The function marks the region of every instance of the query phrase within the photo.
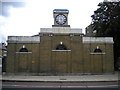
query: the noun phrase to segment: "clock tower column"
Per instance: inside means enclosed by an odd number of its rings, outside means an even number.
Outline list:
[[[54,9],[53,12],[54,21],[54,25],[51,26],[54,27],[70,27],[70,25],[68,25],[68,16],[69,10],[65,9]]]

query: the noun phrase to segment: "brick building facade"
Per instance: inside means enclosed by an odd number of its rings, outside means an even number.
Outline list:
[[[70,28],[70,25],[68,25],[68,21],[67,16],[69,12],[68,11],[68,10],[55,9],[53,13],[54,13],[54,25],[52,25],[52,28],[41,28],[39,35],[31,36],[9,36],[8,39],[8,50],[7,65],[6,72],[16,74],[14,73],[44,74],[51,74],[70,73],[95,73],[112,72],[114,71],[113,48],[113,38],[111,37],[84,37],[81,29]]]

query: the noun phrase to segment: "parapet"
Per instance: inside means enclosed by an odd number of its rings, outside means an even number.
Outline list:
[[[8,36],[8,43],[40,43],[40,37],[38,36]]]
[[[82,34],[82,29],[77,28],[63,27],[55,27],[51,28],[42,28],[40,29],[40,33],[50,33],[57,34],[55,33],[59,34],[57,33],[62,34],[69,34],[73,33]]]
[[[106,43],[113,44],[114,42],[112,37],[83,37],[83,43]]]

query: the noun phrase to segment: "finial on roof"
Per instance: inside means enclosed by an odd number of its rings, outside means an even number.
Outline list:
[[[63,43],[64,42],[60,42],[61,46]]]
[[[97,46],[97,49],[99,49],[99,46]]]
[[[23,48],[25,48],[25,45],[23,45]]]

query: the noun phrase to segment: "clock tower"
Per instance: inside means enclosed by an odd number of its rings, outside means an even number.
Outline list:
[[[68,25],[68,16],[69,10],[65,9],[54,9],[53,12],[54,21],[54,25],[51,26],[54,27],[70,27],[70,25]]]

